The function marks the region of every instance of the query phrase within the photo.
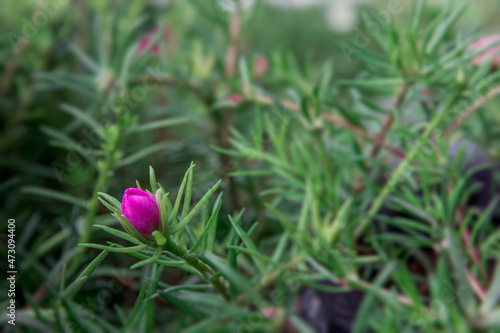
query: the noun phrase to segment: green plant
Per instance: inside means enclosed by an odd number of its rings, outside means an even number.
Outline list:
[[[498,191],[486,188],[497,184],[498,135],[496,128],[500,76],[493,59],[480,63],[474,59],[499,46],[494,43],[479,51],[469,48],[480,34],[460,27],[467,6],[452,2],[434,9],[421,0],[360,10],[362,20],[349,35],[339,36],[320,24],[321,7],[294,11],[275,8],[263,1],[157,1],[132,3],[80,2],[72,4],[51,0],[32,8],[25,0],[6,8],[5,25],[11,33],[3,43],[0,60],[6,66],[0,82],[0,108],[5,135],[0,146],[3,155],[0,190],[5,197],[5,220],[15,218],[17,324],[27,331],[96,332],[241,332],[312,331],[338,315],[334,313],[313,323],[303,313],[314,308],[300,296],[310,288],[321,291],[327,299],[354,289],[363,295],[348,326],[355,332],[500,332],[500,233],[498,229]],[[472,200],[477,193],[488,194],[487,202],[479,205]],[[36,26],[36,33],[25,35],[26,28]],[[12,15],[23,17],[19,27]],[[47,23],[38,21],[45,12]]]

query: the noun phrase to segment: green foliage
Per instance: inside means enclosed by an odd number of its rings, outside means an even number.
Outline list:
[[[317,322],[308,322],[302,310],[312,308],[299,294],[311,288],[333,297],[354,289],[364,293],[352,324],[352,332],[500,332],[500,232],[498,228],[498,190],[482,205],[470,205],[476,195],[489,190],[476,181],[478,175],[492,171],[487,185],[497,185],[497,168],[490,165],[464,167],[481,161],[469,151],[481,148],[492,162],[500,157],[496,129],[500,75],[492,60],[474,66],[473,59],[498,47],[498,42],[482,50],[472,50],[469,45],[483,34],[462,27],[472,24],[467,12],[479,4],[432,5],[423,0],[404,2],[397,11],[385,2],[376,9],[359,6],[359,20],[349,34],[332,33],[321,19],[325,6],[294,10],[275,7],[258,0],[247,8],[246,1],[63,2],[54,0],[33,5],[23,0],[6,4],[2,22],[9,34],[1,42],[0,117],[3,131],[0,192],[3,196],[2,217],[16,220],[16,325],[26,332],[280,332],[294,327],[298,332],[313,332]],[[143,235],[122,213],[121,195],[137,178],[136,187],[154,196],[160,219],[157,231]],[[9,263],[7,247],[2,247],[2,261]],[[5,310],[9,300],[0,302]]]

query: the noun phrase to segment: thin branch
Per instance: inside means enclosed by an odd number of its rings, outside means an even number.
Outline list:
[[[471,258],[475,265],[479,268],[481,267],[481,260],[479,254],[477,250],[474,246],[471,241],[469,230],[466,228],[463,233],[461,238],[464,245],[466,249],[470,249],[470,254]],[[469,268],[466,268],[466,273],[469,284],[476,295],[482,302],[486,297],[486,292],[485,288],[477,279],[472,273]],[[457,222],[458,227],[462,226],[464,215],[463,207],[459,207],[456,212],[455,215]],[[451,193],[451,188],[448,188],[448,193]]]
[[[474,292],[481,302],[483,302],[486,298],[486,291],[485,289],[477,279],[471,272],[469,269],[466,269],[466,273],[469,284]]]
[[[6,95],[19,65],[19,61],[27,49],[29,44],[27,40],[21,38],[15,47],[16,49],[15,54],[5,67],[5,69],[2,75],[2,79],[0,83],[0,98],[2,98]]]
[[[282,274],[282,273],[291,269],[301,263],[305,259],[303,255],[297,257],[292,259],[282,266],[274,270],[260,279],[261,283],[253,287],[253,292],[258,292],[266,288],[276,281]],[[355,289],[368,290],[373,289],[374,285],[367,281],[357,279],[355,283],[342,279],[336,279],[334,282],[342,287],[346,287]],[[403,305],[411,308],[415,306],[414,302],[406,296],[399,294],[395,296],[396,301]],[[240,306],[247,300],[247,295],[245,294],[234,301],[236,305]],[[393,297],[394,295],[392,291],[381,288],[378,290],[383,294],[389,297]],[[424,306],[423,311],[429,314],[431,313],[430,309]]]
[[[272,271],[267,274],[260,279],[260,283],[255,285],[252,289],[253,292],[259,292],[269,286],[273,283],[280,277],[282,273],[293,268],[304,261],[305,258],[304,255],[298,255],[298,256],[289,260],[288,262]],[[235,302],[236,305],[241,306],[247,299],[248,294],[243,294],[236,299]]]
[[[394,115],[391,111],[384,120],[383,124],[379,133],[376,137],[378,140],[383,141],[387,133],[392,125],[394,120]],[[405,98],[409,88],[409,84],[405,82],[398,93],[395,100],[393,109],[395,111],[400,108]],[[370,157],[376,157],[380,150],[381,146],[379,145],[375,145],[370,153]]]
[[[337,125],[352,132],[357,135],[371,141],[376,145],[387,150],[397,157],[400,158],[405,158],[405,153],[401,150],[395,147],[388,145],[384,140],[372,135],[360,128],[342,119],[330,114],[323,114],[322,118],[327,121]]]
[[[463,233],[462,236],[462,240],[466,248],[466,249],[470,249],[470,256],[472,260],[477,267],[481,267],[481,259],[479,253],[479,252],[474,246],[474,244],[472,244],[471,236],[468,228],[466,228]],[[460,227],[463,223],[464,211],[463,207],[458,207],[458,208],[455,214],[455,217],[457,221],[457,225]]]
[[[490,99],[500,94],[500,86],[497,86],[488,91],[488,92],[485,96],[479,99],[474,103],[459,116],[448,128],[445,133],[444,137],[446,138],[459,128],[463,122],[469,118],[473,113],[479,109]]]
[[[369,282],[362,280],[358,280],[354,283],[350,283],[344,280],[338,280],[337,283],[342,286],[354,288],[359,287],[365,290],[374,290],[375,286]],[[403,305],[412,308],[416,305],[414,303],[409,297],[399,294],[398,293],[395,297],[398,302]],[[393,297],[395,294],[391,291],[380,287],[379,291],[386,296]],[[431,310],[423,305],[423,310],[425,313],[430,314]]]
[[[405,158],[405,153],[397,148],[389,145],[384,141],[374,136],[367,132],[363,129],[352,124],[334,115],[330,114],[323,114],[322,117],[325,120],[329,122],[345,129],[357,135],[358,136],[371,141],[376,145],[387,150],[397,157],[401,158]],[[283,100],[278,101],[285,107],[293,111],[298,113],[301,109],[299,105],[295,103],[289,101]],[[263,96],[254,96],[253,99],[257,102],[268,105],[274,105],[274,101],[270,98]],[[308,111],[312,113],[312,110]]]
[[[238,9],[231,16],[229,28],[230,38],[230,43],[226,52],[225,65],[225,73],[227,78],[233,78],[236,76],[237,66],[239,47],[241,32],[241,17]]]
[[[213,276],[216,274],[215,270],[197,257],[196,255],[188,253],[187,249],[172,240],[168,236],[167,241],[164,249],[169,252],[182,259],[194,268],[199,271],[202,275],[209,274]],[[224,298],[227,302],[229,299],[229,294],[227,288],[220,277],[210,279],[210,282],[214,287]]]
[[[227,79],[232,79],[236,77],[237,73],[237,67],[239,52],[239,47],[241,35],[241,30],[242,20],[240,14],[240,7],[232,15],[230,20],[229,27],[230,38],[225,60],[225,74]],[[225,176],[228,182],[228,188],[233,210],[239,210],[241,205],[240,204],[239,195],[233,179],[229,174],[234,171],[233,168],[232,157],[225,154],[219,154],[221,164],[223,165]],[[232,109],[226,108],[222,110],[221,115],[222,119],[217,123],[218,127],[217,131],[219,135],[219,144],[225,149],[231,149],[230,138],[230,127],[232,123]]]
[[[370,223],[373,218],[377,213],[387,198],[392,192],[408,169],[411,166],[419,152],[423,148],[424,143],[428,141],[432,134],[442,122],[459,99],[461,92],[454,95],[451,100],[441,113],[438,113],[436,116],[427,127],[424,132],[406,155],[402,162],[398,166],[389,180],[378,194],[372,203],[368,212],[355,229],[354,232],[354,237],[359,237],[363,231]]]
[[[198,85],[179,78],[167,76],[143,76],[135,78],[131,83],[135,85],[140,85],[147,84],[148,80],[153,79],[155,83],[161,85],[170,86],[174,86],[188,89],[189,90],[199,97],[201,101],[207,101],[209,98],[205,92],[203,91],[202,87]]]

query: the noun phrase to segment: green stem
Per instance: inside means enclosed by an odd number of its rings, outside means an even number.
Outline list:
[[[460,91],[451,101],[449,105],[431,122],[424,133],[413,147],[411,151],[407,154],[405,158],[396,170],[390,179],[380,193],[375,199],[366,217],[360,223],[354,232],[354,237],[359,237],[360,235],[380,209],[386,199],[394,189],[400,180],[400,179],[410,166],[425,142],[430,139],[432,132],[440,125],[461,95]]]
[[[253,287],[253,292],[258,292],[269,286],[273,283],[280,277],[283,272],[288,271],[302,263],[305,259],[304,255],[300,254],[290,260],[281,267],[274,270],[268,274],[262,277],[259,284]],[[248,295],[244,294],[238,298],[235,302],[236,305],[242,305],[246,300]]]
[[[172,239],[168,238],[167,242],[164,249],[187,262],[191,266],[200,272],[204,277],[206,273],[207,274],[215,274],[214,270],[202,261],[196,256],[188,253],[188,250],[173,241]],[[229,300],[227,289],[222,283],[219,279],[210,279],[212,284],[219,292],[223,296],[225,300]]]
[[[148,289],[147,294],[148,299],[156,292],[159,280],[160,279],[164,269],[164,266],[153,264],[151,268],[150,278],[151,282]],[[146,331],[150,332],[153,331],[155,313],[154,308],[154,302],[146,302],[147,315],[146,316]]]
[[[90,200],[88,207],[88,213],[86,219],[84,223],[84,228],[82,233],[80,237],[79,243],[86,243],[90,241],[92,230],[92,222],[97,214],[99,206],[99,202],[98,198],[97,193],[103,191],[106,185],[111,165],[111,154],[107,154],[106,159],[101,170],[100,169],[98,179],[94,188],[92,192],[92,197]]]
[[[119,118],[123,115],[119,106],[117,114],[118,120],[116,124],[117,128],[117,132],[114,136],[107,149],[106,155],[103,162],[98,169],[99,174],[88,204],[88,211],[78,243],[88,243],[91,238],[93,222],[98,212],[100,202],[99,202],[97,193],[104,191],[108,181],[110,172],[113,166],[113,159],[115,151],[117,150],[122,132],[122,126]],[[72,264],[71,268],[77,268],[81,261],[83,255],[86,250],[86,247],[80,247],[80,251],[76,256]]]
[[[398,111],[402,105],[404,101],[410,86],[409,82],[404,82],[397,94],[395,100],[393,110],[389,112],[389,113],[385,118],[382,125],[381,129],[377,137],[380,141],[384,141],[387,133],[390,129],[394,121],[394,113]],[[381,147],[379,145],[375,145],[370,153],[370,157],[375,158],[379,152]]]

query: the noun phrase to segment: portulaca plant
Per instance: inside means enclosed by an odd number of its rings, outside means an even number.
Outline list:
[[[161,185],[156,183],[156,178],[152,166],[150,170],[151,190],[144,191],[137,182],[138,188],[130,188],[126,189],[121,202],[106,193],[99,193],[99,199],[113,214],[125,231],[121,231],[102,225],[95,226],[113,235],[136,245],[127,248],[111,242],[109,246],[83,243],[79,246],[95,248],[111,252],[132,254],[143,259],[130,268],[136,268],[155,263],[160,265],[177,267],[182,261],[171,259],[162,255],[164,251],[176,256],[187,264],[204,274],[211,269],[193,255],[203,244],[206,248],[210,234],[213,242],[213,230],[221,205],[222,193],[218,196],[206,225],[204,226],[203,231],[189,250],[185,248],[185,241],[182,235],[188,224],[203,206],[209,204],[209,199],[219,187],[220,181],[213,186],[190,211],[190,204],[192,193],[194,163],[186,172],[174,202],[169,197],[170,193],[166,192]],[[181,200],[183,205],[181,210]]]
[[[9,276],[0,283],[1,326],[7,332],[81,332],[104,333],[167,332],[198,333],[212,332],[357,333],[374,332],[479,333],[500,332],[500,172],[499,115],[500,101],[500,40],[497,19],[500,9],[495,1],[367,1],[186,0],[180,1],[17,1],[7,1],[0,13],[5,38],[0,38],[0,128],[1,208],[6,236],[0,232],[0,256]]]

